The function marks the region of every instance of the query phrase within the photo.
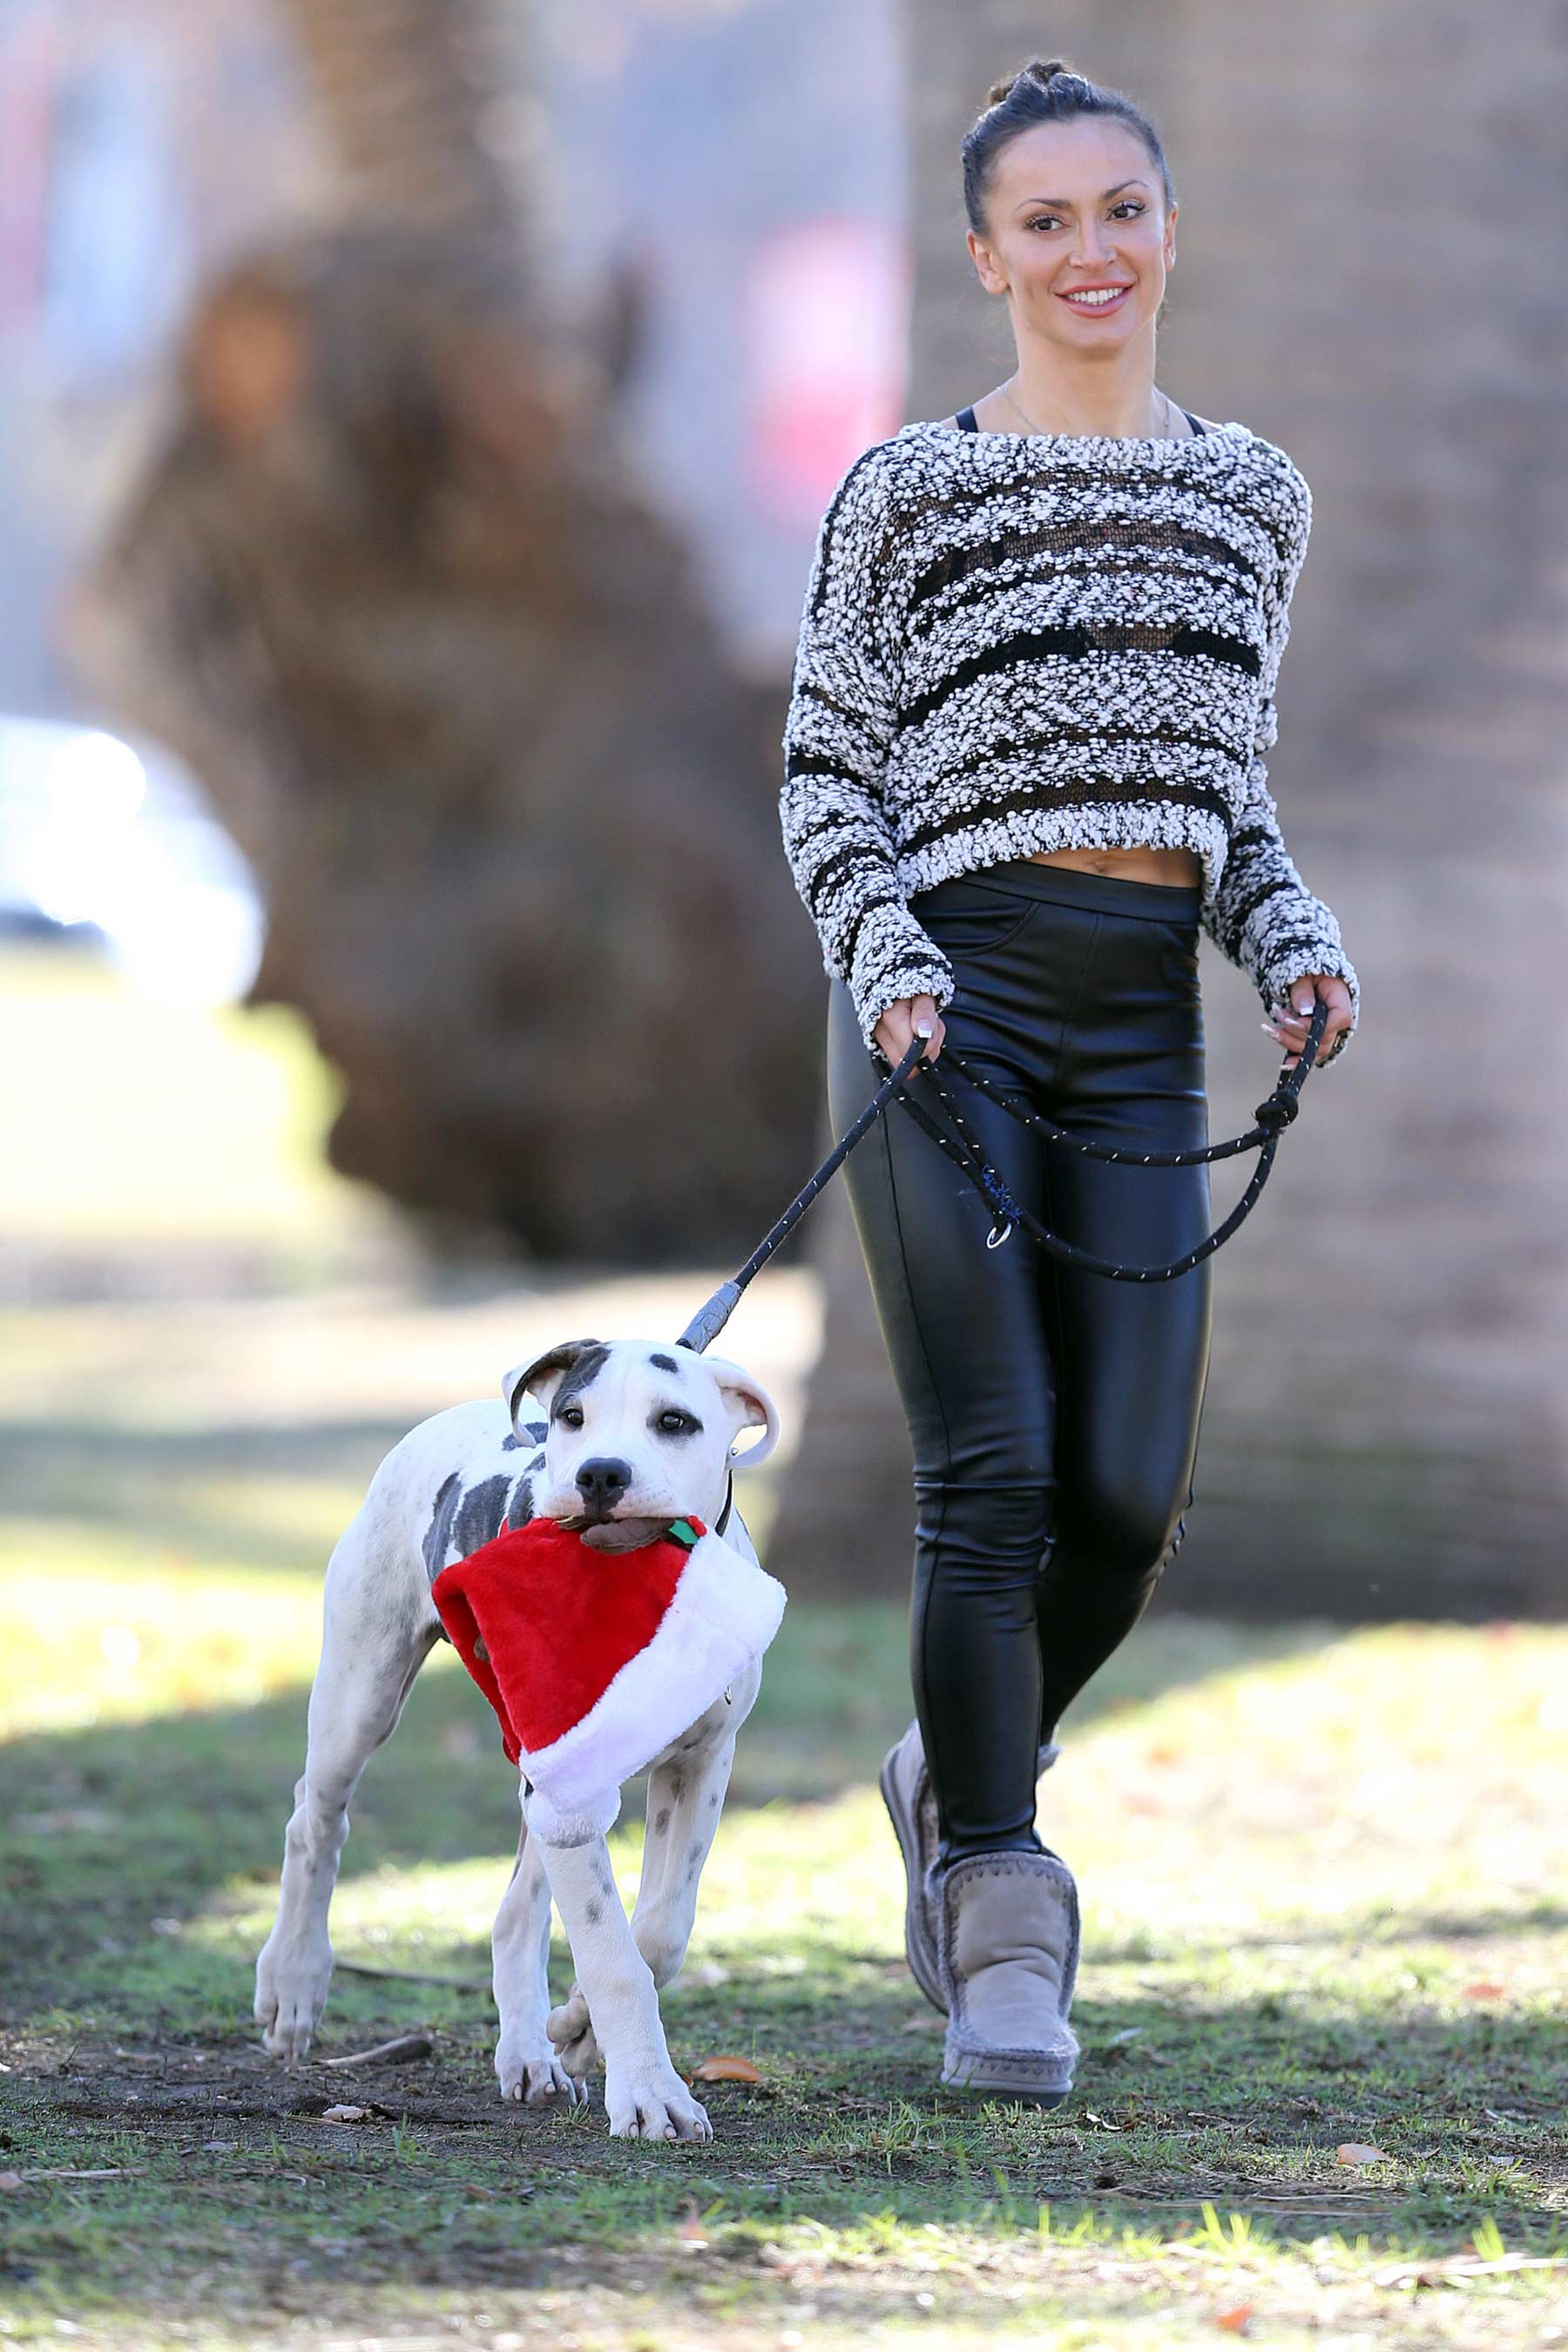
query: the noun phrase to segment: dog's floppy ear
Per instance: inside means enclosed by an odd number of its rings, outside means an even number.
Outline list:
[[[501,1390],[514,1433],[518,1433],[518,1412],[523,1394],[531,1394],[547,1411],[555,1389],[565,1373],[573,1369],[587,1350],[604,1350],[608,1343],[590,1338],[562,1343],[504,1374]]]
[[[700,1359],[735,1415],[731,1443],[745,1427],[763,1424],[765,1434],[745,1452],[732,1456],[736,1468],[755,1467],[773,1452],[783,1430],[777,1409],[767,1391],[756,1379],[733,1361],[705,1355]]]

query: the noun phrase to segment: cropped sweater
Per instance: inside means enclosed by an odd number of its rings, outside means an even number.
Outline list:
[[[780,824],[793,877],[820,937],[825,970],[847,982],[867,1045],[889,1003],[925,992],[945,1006],[956,985],[951,966],[906,904],[911,894],[1004,860],[1068,846],[1186,846],[1202,860],[1201,928],[1254,982],[1266,1008],[1309,971],[1342,975],[1359,1019],[1359,984],[1331,909],[1304,884],[1281,835],[1263,757],[1277,740],[1275,685],[1310,524],[1310,488],[1285,452],[1237,422],[1180,438],[994,434],[918,421],[865,451],[847,470],[822,520],[808,576],[784,732]]]

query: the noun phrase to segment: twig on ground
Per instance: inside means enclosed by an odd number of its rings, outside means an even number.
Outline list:
[[[360,2052],[328,2057],[320,2062],[328,2068],[347,2069],[377,2063],[390,2064],[411,2063],[433,2055],[434,2045],[428,2037],[420,2033],[411,2033],[386,2042]]]
[[[489,1982],[406,1970],[340,1958],[335,1963],[338,1971],[372,1978],[439,1986],[469,1993],[489,1992],[491,1989]]]

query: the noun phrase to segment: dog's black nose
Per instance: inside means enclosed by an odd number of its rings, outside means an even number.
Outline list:
[[[586,1503],[610,1505],[617,1501],[632,1483],[632,1469],[627,1462],[613,1457],[599,1457],[582,1463],[576,1474],[575,1482]]]

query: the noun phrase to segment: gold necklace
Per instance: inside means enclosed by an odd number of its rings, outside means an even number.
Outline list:
[[[1003,387],[1003,395],[1014,408],[1030,432],[1038,434],[1042,431],[1024,412],[1013,394],[1010,383]],[[1173,413],[1172,404],[1163,392],[1160,390],[1158,396],[1163,404],[1164,423],[1168,425]],[[1184,437],[1168,435],[1155,435],[1148,437]],[[1118,436],[1105,437],[1137,437]]]

